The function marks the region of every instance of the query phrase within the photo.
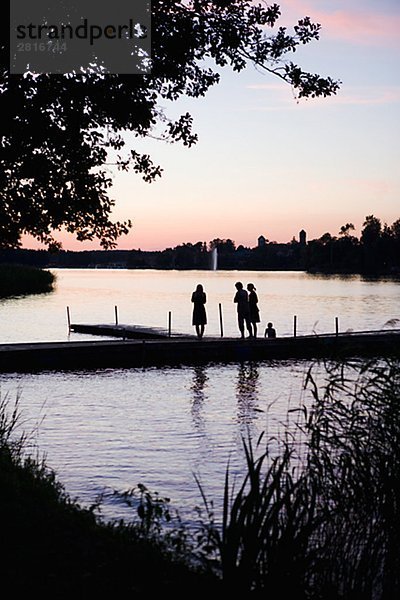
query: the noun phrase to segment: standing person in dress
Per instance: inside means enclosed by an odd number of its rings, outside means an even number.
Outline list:
[[[250,319],[249,304],[248,299],[248,295],[247,290],[243,289],[243,285],[240,281],[235,284],[237,291],[234,298],[234,302],[237,306],[238,324],[242,339],[244,336],[244,326],[245,322],[250,338],[252,335],[252,329]]]
[[[198,284],[195,291],[192,294],[191,300],[194,305],[193,308],[192,323],[195,327],[198,338],[201,339],[204,334],[205,326],[207,323],[207,317],[205,308],[206,300],[206,295],[201,284]]]
[[[250,320],[252,327],[252,335],[254,338],[257,337],[257,325],[260,321],[260,315],[258,305],[258,299],[255,286],[251,283],[247,284],[247,289],[249,293],[248,297],[249,305]]]

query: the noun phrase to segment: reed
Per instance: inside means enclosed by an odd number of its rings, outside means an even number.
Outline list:
[[[312,397],[312,404],[301,408],[300,436],[283,436],[280,453],[272,455],[268,445],[260,454],[261,439],[257,444],[257,454],[250,441],[244,442],[247,471],[239,487],[231,486],[229,468],[226,474],[222,525],[213,529],[213,539],[218,550],[222,581],[226,590],[255,595],[267,593],[271,589],[279,590],[279,594],[302,598],[373,599],[398,597],[400,585],[400,368],[398,360],[386,359],[367,363],[356,361],[324,365],[326,380],[323,385],[317,384],[312,370],[308,374],[307,385]]]
[[[319,564],[325,559],[330,568],[321,568],[314,575],[315,583],[323,592],[333,589],[342,597],[389,598],[400,593],[400,556],[398,551],[400,539],[400,366],[397,358],[362,362],[355,361],[341,365],[333,365],[327,372],[327,381],[322,393],[310,377],[314,402],[306,426],[309,437],[309,468],[318,473],[320,510],[323,517],[317,540],[323,550]]]
[[[29,266],[16,265],[0,264],[0,297],[5,297],[29,294],[47,293],[52,291],[56,278],[54,274],[49,271]]]

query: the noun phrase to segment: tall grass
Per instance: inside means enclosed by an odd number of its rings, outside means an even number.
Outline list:
[[[29,266],[16,265],[0,264],[0,297],[4,297],[27,294],[47,293],[51,291],[55,282],[55,275],[49,271]]]
[[[328,371],[327,383],[321,395],[314,380],[309,378],[315,403],[305,424],[309,439],[307,468],[317,473],[319,486],[319,501],[322,525],[317,531],[317,540],[322,549],[320,563],[325,559],[329,562],[329,568],[321,569],[314,575],[314,585],[323,590],[334,590],[343,597],[386,598],[399,597],[400,589],[400,367],[398,358],[368,362],[337,365]]]
[[[256,454],[250,441],[244,443],[247,471],[239,487],[231,486],[229,468],[226,475],[222,527],[212,527],[212,538],[218,552],[222,580],[227,591],[255,595],[267,595],[270,590],[278,590],[279,595],[300,598],[371,599],[400,597],[400,366],[398,360],[387,360],[364,363],[355,361],[344,364],[326,365],[326,381],[318,386],[311,371],[306,381],[314,402],[302,408],[299,430],[303,436],[283,437],[280,453],[272,455],[268,447],[259,453],[264,440],[259,440]]]

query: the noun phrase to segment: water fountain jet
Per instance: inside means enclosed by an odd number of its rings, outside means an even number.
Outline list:
[[[211,253],[211,270],[216,271],[218,266],[218,254],[217,247],[214,247]]]

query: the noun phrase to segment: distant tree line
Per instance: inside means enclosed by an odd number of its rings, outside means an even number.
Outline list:
[[[310,241],[307,246],[307,253],[306,268],[311,271],[342,272],[391,273],[400,273],[400,219],[396,220],[392,225],[382,224],[381,220],[373,215],[369,215],[365,219],[361,233],[360,239],[353,235],[354,229],[353,223],[348,223],[340,228],[338,236],[332,236],[330,233],[326,233],[318,239]]]
[[[294,239],[286,244],[266,240],[264,244],[252,248],[241,245],[237,246],[233,240],[216,238],[209,242],[185,243],[159,251],[125,250],[63,251],[52,252],[44,250],[10,249],[0,251],[0,262],[26,264],[42,267],[89,268],[173,269],[211,269],[211,250],[217,249],[219,270],[303,270],[312,272],[400,274],[400,218],[389,226],[373,215],[365,217],[360,237],[354,235],[355,226],[351,223],[347,223],[341,227],[337,236],[327,232],[319,238],[303,243]]]

